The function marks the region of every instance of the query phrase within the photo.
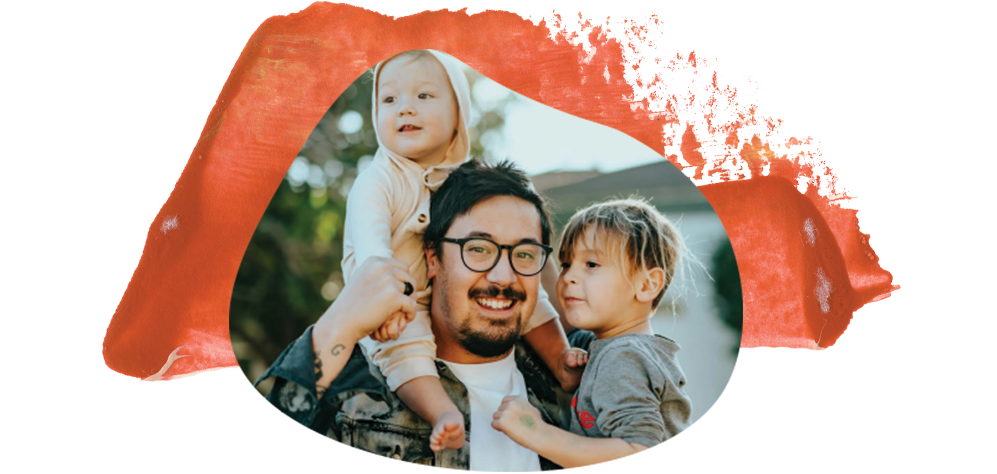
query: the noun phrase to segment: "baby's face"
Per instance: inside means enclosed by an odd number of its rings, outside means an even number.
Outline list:
[[[446,72],[441,64],[433,57],[420,57],[416,59],[403,55],[392,60],[380,68],[377,103],[377,129],[382,143],[390,150],[415,162],[424,168],[440,164],[444,159],[456,129],[458,114],[456,101]]]

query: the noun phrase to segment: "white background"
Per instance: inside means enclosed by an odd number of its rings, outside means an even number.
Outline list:
[[[789,3],[626,6],[531,2],[503,2],[501,6],[537,20],[555,9],[564,16],[581,10],[591,18],[656,11],[670,29],[658,46],[719,59],[727,70],[752,75],[767,113],[822,141],[824,156],[854,200],[862,228],[901,290],[856,312],[848,331],[829,350],[744,349],[726,392],[708,414],[680,436],[653,450],[587,472],[748,470],[780,472],[881,471],[981,471],[993,469],[994,409],[989,394],[995,310],[989,301],[994,264],[988,191],[994,178],[994,109],[993,38],[983,7],[835,2],[821,8]],[[0,348],[4,365],[0,405],[2,463],[13,472],[101,469],[106,472],[334,472],[420,470],[342,447],[298,426],[265,404],[237,369],[219,370],[169,382],[146,383],[112,372],[104,366],[100,351],[104,332],[140,256],[149,226],[179,176],[225,80],[250,35],[267,17],[300,11],[309,1],[216,5],[157,3],[107,5],[88,2],[3,7],[0,117],[2,285]],[[397,15],[460,5],[452,1],[397,6],[380,2],[368,8]]]

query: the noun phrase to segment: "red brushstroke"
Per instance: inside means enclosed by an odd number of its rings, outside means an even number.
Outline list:
[[[624,47],[598,27],[589,25],[588,42],[596,48],[592,55],[560,33],[552,39],[546,22],[536,25],[508,12],[490,11],[471,16],[463,12],[429,12],[397,19],[348,5],[315,4],[300,13],[267,19],[252,35],[221,92],[176,187],[150,227],[143,255],[107,330],[102,353],[109,368],[134,377],[163,379],[213,368],[237,365],[228,335],[228,307],[237,269],[260,217],[298,151],[330,105],[354,79],[380,59],[408,49],[431,48],[448,52],[490,78],[528,97],[571,114],[621,130],[658,151],[668,144],[661,127],[675,115],[648,112],[651,101],[629,101],[634,89],[624,81]],[[745,293],[744,345],[778,345],[796,347],[829,346],[842,334],[855,308],[889,294],[892,277],[879,267],[866,235],[859,233],[854,211],[845,210],[815,193],[800,194],[792,184],[802,165],[787,159],[763,157],[765,144],[746,144],[741,156],[752,165],[752,179],[701,187],[723,221],[738,256]],[[686,162],[702,173],[707,164],[698,150],[700,145],[690,127],[681,140]],[[818,266],[831,282],[830,312],[823,312],[813,294]],[[812,248],[801,239],[801,219],[813,220],[819,242]],[[771,162],[771,176],[756,175],[754,163]],[[165,361],[177,349],[175,362],[163,372]],[[682,59],[695,67],[700,61],[692,54]],[[736,126],[730,131],[732,144],[739,143]]]
[[[855,211],[837,207],[814,191],[805,195],[798,192],[793,182],[781,176],[764,176],[748,180],[708,185],[699,187],[722,220],[736,254],[744,296],[744,325],[741,347],[774,346],[810,348],[826,348],[833,344],[846,329],[855,310],[869,302],[887,295],[892,291],[891,276],[876,264],[877,258],[868,245],[868,236],[859,231]],[[821,307],[819,293],[820,273],[830,287],[825,307]],[[812,244],[806,233],[806,222],[811,221]]]

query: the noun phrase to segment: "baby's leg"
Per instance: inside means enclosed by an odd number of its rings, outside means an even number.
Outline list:
[[[436,348],[431,329],[428,308],[421,303],[413,320],[408,323],[398,339],[379,343],[367,337],[362,342],[370,358],[384,375],[388,386],[412,411],[434,426],[430,447],[436,452],[444,448],[456,449],[463,445],[465,434],[464,418],[444,390],[439,380],[435,362]]]
[[[551,319],[546,323],[534,328],[523,336],[529,345],[533,348],[555,376],[565,392],[574,392],[578,386],[587,361],[587,354],[584,350],[570,347],[566,337],[557,319]]]
[[[439,451],[443,449],[458,449],[463,445],[465,438],[464,418],[444,390],[438,378],[429,376],[423,376],[412,379],[400,386],[396,392],[399,398],[413,411],[425,420],[434,426],[430,439],[430,446],[433,451]]]

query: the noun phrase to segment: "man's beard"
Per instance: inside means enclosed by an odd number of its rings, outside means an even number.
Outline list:
[[[511,318],[504,320],[487,319],[487,328],[475,330],[471,326],[471,317],[464,318],[457,330],[456,339],[468,352],[484,358],[495,358],[508,352],[520,337],[523,323],[521,314],[517,312]],[[499,296],[519,302],[520,304],[526,300],[526,294],[508,287],[501,289],[497,287],[492,286],[485,288],[472,288],[467,295],[472,300],[479,297],[494,298]]]

